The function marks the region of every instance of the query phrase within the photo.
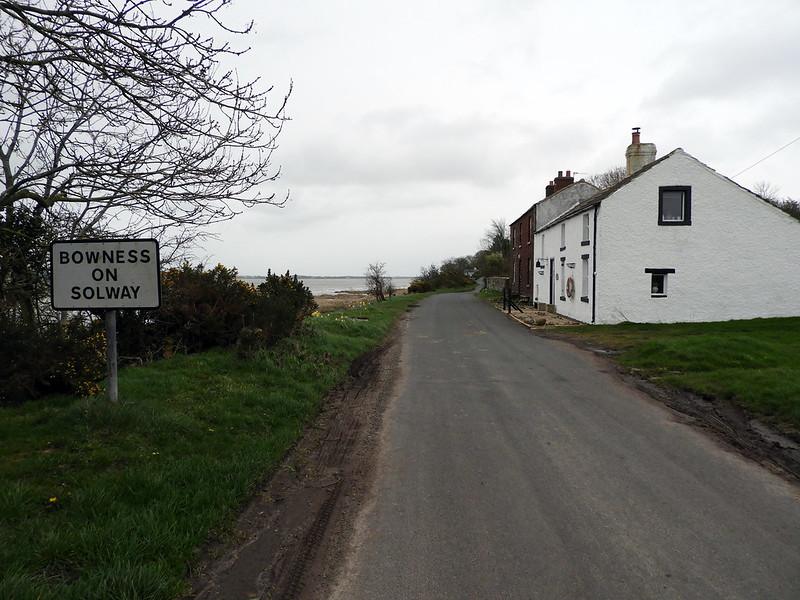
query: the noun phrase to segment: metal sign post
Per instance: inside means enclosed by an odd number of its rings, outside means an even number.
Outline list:
[[[104,314],[107,344],[108,380],[108,397],[113,402],[118,402],[117,309],[154,309],[160,307],[160,271],[158,242],[153,239],[126,239],[122,240],[74,240],[53,242],[51,246],[51,300],[54,310],[103,310]]]
[[[114,309],[106,310],[105,318],[107,349],[108,381],[107,390],[110,402],[118,403],[118,368],[117,345],[116,315],[117,311]]]

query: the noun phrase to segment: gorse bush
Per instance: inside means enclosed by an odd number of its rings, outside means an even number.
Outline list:
[[[252,305],[250,324],[262,330],[266,343],[271,344],[284,337],[291,335],[299,324],[315,310],[317,306],[309,289],[295,276],[290,275],[288,271],[283,275],[273,274],[269,269],[266,280],[256,288],[255,300]]]
[[[105,347],[105,335],[99,322],[78,315],[62,323],[30,324],[8,318],[7,313],[0,313],[0,404],[17,403],[49,393],[68,393],[83,396],[93,395],[99,391],[98,381],[103,377],[106,368]]]
[[[178,352],[190,353],[237,344],[239,354],[245,357],[292,334],[301,322],[315,310],[316,304],[311,293],[296,276],[268,273],[266,280],[257,287],[238,279],[238,270],[221,265],[208,269],[201,265],[185,265],[162,272],[162,302],[159,310],[119,310],[117,319],[119,356],[122,362],[133,360],[140,362],[169,357]],[[0,310],[0,403],[19,402],[51,393],[64,392],[83,396],[97,393],[106,369],[104,326],[95,314],[81,313],[62,323],[48,322],[40,323],[23,321],[13,310]]]
[[[297,277],[289,274],[277,275],[269,271],[265,281],[257,287],[238,279],[238,270],[220,265],[208,270],[202,265],[185,265],[162,272],[162,302],[159,310],[147,311],[121,311],[118,327],[121,355],[137,356],[145,360],[169,356],[177,352],[196,352],[215,347],[224,347],[238,343],[243,328],[262,331],[258,337],[265,344],[271,344],[293,332],[299,323],[317,307],[312,294]],[[246,346],[251,349],[254,337],[248,333]]]
[[[220,265],[208,270],[202,265],[192,266],[185,264],[183,266],[165,271],[162,275],[162,304],[155,317],[155,324],[159,331],[159,338],[173,344],[176,349],[194,352],[217,346],[227,346],[235,343],[239,332],[247,324],[247,318],[257,298],[253,286],[237,278],[237,270]]]

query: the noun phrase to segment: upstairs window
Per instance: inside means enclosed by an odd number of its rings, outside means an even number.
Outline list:
[[[583,230],[582,245],[589,245],[590,241],[590,216],[588,212],[582,215]]]
[[[564,250],[566,247],[566,235],[565,230],[566,224],[562,222],[561,227],[561,245],[560,250]]]
[[[691,187],[687,186],[663,186],[659,188],[658,224],[667,226],[672,225],[691,225]]]

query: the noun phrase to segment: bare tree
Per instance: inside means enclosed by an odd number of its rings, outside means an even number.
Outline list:
[[[754,192],[763,198],[773,203],[777,203],[781,200],[779,193],[780,189],[767,181],[760,181],[755,183],[753,190]]]
[[[800,221],[800,202],[789,197],[782,198],[779,194],[780,189],[769,182],[761,181],[754,185],[754,192],[769,202]]]
[[[264,185],[279,176],[269,163],[285,118],[284,110],[289,91],[276,99],[257,81],[240,81],[236,72],[225,66],[244,53],[197,31],[209,25],[226,36],[249,33],[252,23],[236,30],[222,23],[222,10],[231,0],[196,0],[176,5],[155,0],[0,0],[0,229],[14,230],[18,210],[26,213],[24,221],[40,219],[60,235],[75,237],[103,237],[123,234],[158,237],[168,257],[204,233],[203,226],[232,218],[245,207],[257,204],[281,204],[286,200],[264,191]],[[24,263],[9,265],[7,260],[0,268],[0,290],[30,287]]]
[[[281,204],[282,200],[264,193],[262,184],[276,179],[278,172],[270,168],[270,158],[285,119],[285,95],[272,107],[268,89],[261,90],[257,81],[240,82],[236,73],[222,65],[243,53],[196,32],[200,19],[226,34],[249,32],[252,23],[237,31],[222,24],[220,11],[230,0],[196,0],[180,8],[154,0],[44,0],[29,2],[0,1],[0,163],[4,178],[0,193],[0,208],[10,214],[18,203],[30,203],[36,213],[53,212],[73,235],[81,236],[123,232],[134,235],[162,234],[171,229],[181,229],[183,240],[198,227],[232,218],[241,207],[261,203]]]
[[[500,252],[505,259],[510,253],[510,245],[509,228],[504,218],[493,219],[489,227],[485,233],[481,243],[483,249],[492,252]]]
[[[365,274],[365,281],[368,293],[373,296],[378,301],[386,300],[385,295],[387,291],[387,287],[391,284],[391,280],[387,277],[385,269],[385,263],[377,262],[369,265]]]
[[[612,187],[620,182],[627,177],[627,170],[625,166],[616,166],[618,167],[613,167],[601,173],[590,176],[587,181],[602,190]]]

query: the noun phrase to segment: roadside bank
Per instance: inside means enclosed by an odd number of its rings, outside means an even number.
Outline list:
[[[120,405],[112,405],[102,398],[84,399],[62,396],[0,409],[0,482],[0,597],[78,599],[127,597],[172,598],[185,591],[187,567],[199,558],[196,551],[208,538],[224,538],[231,530],[234,516],[302,434],[328,392],[347,378],[353,360],[379,346],[395,322],[420,296],[416,294],[309,319],[303,332],[248,360],[238,359],[232,350],[215,350],[120,370]]]

